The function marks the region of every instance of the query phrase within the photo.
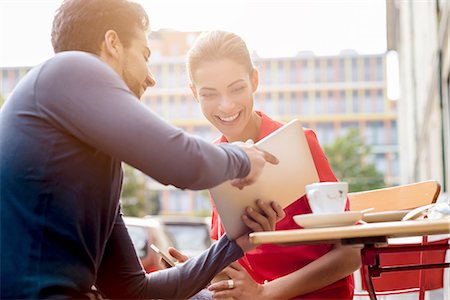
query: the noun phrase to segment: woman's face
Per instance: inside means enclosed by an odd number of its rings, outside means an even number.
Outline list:
[[[256,70],[249,74],[248,69],[244,66],[230,59],[222,59],[220,60],[203,62],[197,69],[193,71],[193,82],[190,86],[195,97],[201,105],[202,112],[209,122],[225,135],[229,141],[235,140],[239,140],[247,135],[246,131],[250,127],[249,125],[253,111],[253,96],[258,84],[258,74]]]

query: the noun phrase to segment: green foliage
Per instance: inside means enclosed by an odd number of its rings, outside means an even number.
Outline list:
[[[5,98],[3,95],[3,94],[0,93],[0,109],[2,107],[6,99]]]
[[[160,211],[160,204],[157,194],[149,189],[146,184],[147,180],[146,175],[135,169],[125,164],[123,165],[124,173],[124,177],[121,200],[123,213],[127,216],[142,217],[149,214],[158,214]]]
[[[363,140],[359,135],[357,129],[352,129],[344,136],[338,137],[333,144],[324,146],[324,151],[328,159],[334,173],[339,181],[345,181],[349,183],[349,192],[354,192],[358,191],[369,190],[385,187],[384,175],[377,171],[374,165],[368,162],[368,160],[371,154],[371,147],[365,144]]]
[[[202,200],[204,203],[204,205],[202,205],[202,208],[196,210],[193,214],[194,216],[203,217],[211,217],[212,209],[210,202],[210,200],[208,190],[202,190],[196,192],[198,198],[202,198]]]

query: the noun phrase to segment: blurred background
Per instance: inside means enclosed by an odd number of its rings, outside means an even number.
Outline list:
[[[432,179],[439,181],[442,186],[442,197],[447,197],[450,183],[449,125],[450,111],[449,99],[450,81],[450,2],[445,0],[401,0],[277,1],[273,0],[251,1],[209,1],[141,0],[149,15],[152,31],[149,37],[152,51],[150,67],[158,82],[155,88],[147,90],[142,102],[171,123],[208,140],[213,140],[219,134],[204,118],[188,87],[184,55],[202,30],[220,29],[232,31],[242,36],[247,42],[261,77],[255,100],[256,106],[277,120],[286,121],[296,118],[315,131],[338,178],[349,182],[351,191],[359,191]],[[35,65],[52,56],[50,33],[52,17],[61,1],[55,0],[17,1],[0,0],[0,102],[6,101],[20,79]],[[197,216],[196,226],[209,223],[204,218],[210,216],[210,202],[206,191],[192,192],[161,185],[137,171],[125,165],[125,178],[122,199],[125,215],[135,217],[149,216],[164,226],[170,221],[160,221],[165,216],[179,216],[185,225],[192,221],[188,217]],[[173,229],[170,238],[174,243]]]

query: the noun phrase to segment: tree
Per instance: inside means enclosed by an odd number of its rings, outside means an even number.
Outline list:
[[[373,164],[369,163],[369,158],[371,154],[371,147],[365,144],[363,140],[359,135],[357,129],[350,129],[348,133],[344,136],[337,138],[333,144],[324,146],[324,151],[328,159],[332,169],[337,178],[341,181],[345,181],[349,183],[349,192],[353,192],[380,188],[385,186],[384,177],[380,172],[378,172]]]
[[[158,214],[160,211],[160,205],[158,195],[150,190],[147,186],[146,182],[147,180],[146,176],[139,171],[125,164],[124,165],[124,179],[121,199],[122,205],[122,210],[125,216],[129,216],[142,217],[148,214]]]

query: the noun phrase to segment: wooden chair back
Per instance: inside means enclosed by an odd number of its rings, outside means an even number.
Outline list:
[[[374,208],[373,212],[404,210],[412,209],[418,207],[436,202],[437,199],[440,192],[440,184],[434,180],[420,182],[398,186],[373,190],[351,193],[348,194],[351,210],[360,210],[368,208]]]

